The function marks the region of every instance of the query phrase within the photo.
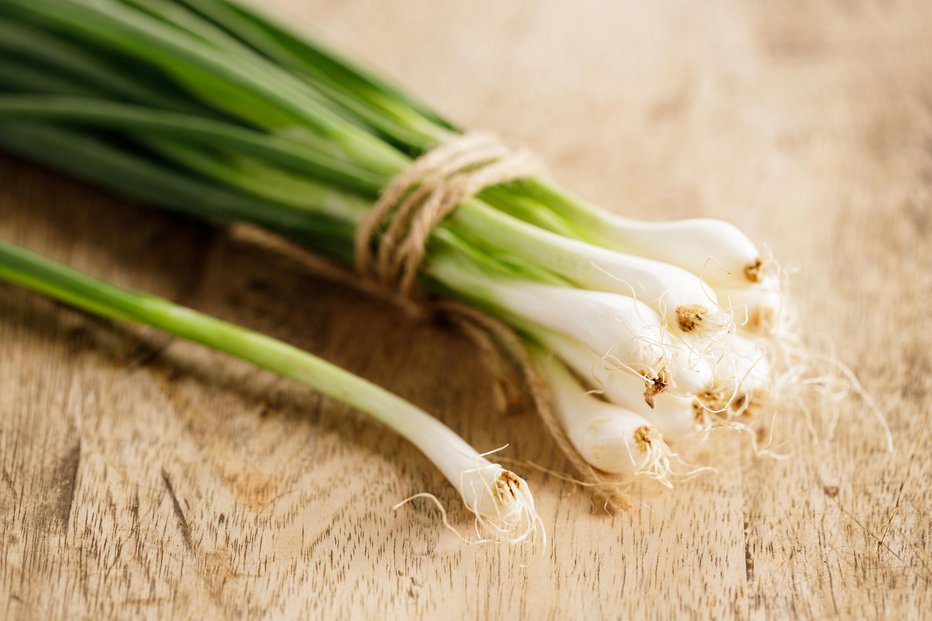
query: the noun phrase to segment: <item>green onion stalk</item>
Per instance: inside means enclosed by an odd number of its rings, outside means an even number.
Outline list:
[[[4,0],[0,5],[0,147],[143,202],[225,225],[244,223],[257,226],[313,251],[352,265],[356,230],[385,189],[419,157],[462,134],[462,130],[385,80],[237,0]],[[776,372],[792,334],[778,271],[735,226],[711,218],[646,223],[603,211],[542,178],[532,177],[488,187],[463,201],[431,231],[417,281],[422,293],[469,304],[509,324],[539,355],[563,428],[580,453],[590,455],[581,428],[597,430],[592,412],[610,406],[625,439],[597,438],[601,450],[624,459],[588,459],[598,469],[621,474],[646,473],[668,480],[655,456],[666,453],[663,436],[685,443],[722,422],[732,427],[777,396]]]
[[[101,317],[149,326],[229,355],[301,383],[329,397],[360,410],[398,433],[418,448],[458,490],[467,509],[475,516],[477,541],[524,542],[543,542],[545,534],[527,483],[512,472],[490,461],[434,417],[394,394],[322,359],[283,342],[154,296],[117,287],[0,240],[0,279]]]

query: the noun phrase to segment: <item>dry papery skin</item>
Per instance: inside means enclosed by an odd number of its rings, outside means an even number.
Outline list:
[[[662,393],[668,387],[668,380],[666,371],[662,371],[655,377],[651,378],[647,371],[643,371],[639,374],[645,379],[645,386],[644,399],[648,406],[653,409],[655,406],[656,397]]]

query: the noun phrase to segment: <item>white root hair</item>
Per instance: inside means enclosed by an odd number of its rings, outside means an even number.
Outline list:
[[[546,547],[547,537],[543,521],[537,512],[532,494],[526,482],[511,471],[494,464],[485,464],[472,470],[464,471],[461,480],[462,497],[464,506],[474,517],[473,523],[474,537],[465,536],[449,522],[447,510],[435,495],[425,492],[414,494],[391,507],[396,510],[416,499],[424,498],[429,500],[439,509],[444,527],[452,532],[464,543],[471,545],[491,543],[503,543],[513,545],[529,542]]]
[[[660,432],[651,427],[643,426],[635,430],[635,443],[636,449],[644,454],[643,458],[635,456],[628,445],[629,456],[635,466],[634,475],[656,481],[665,487],[672,488],[675,482],[683,482],[696,477],[705,472],[714,472],[715,468],[707,467],[691,467],[682,460],[678,454],[674,452],[664,440]]]

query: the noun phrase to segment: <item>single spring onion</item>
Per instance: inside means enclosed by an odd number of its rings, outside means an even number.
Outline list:
[[[322,359],[280,341],[153,296],[115,287],[0,240],[0,279],[40,293],[96,315],[150,326],[235,357],[299,382],[321,393],[366,413],[379,422],[391,428],[416,446],[456,488],[468,510],[475,515],[478,532],[492,540],[518,543],[542,534],[542,523],[536,511],[532,495],[525,481],[477,452],[445,425],[415,406],[395,395]]]
[[[763,280],[767,269],[755,244],[734,225],[718,220],[702,218],[663,222],[646,222],[623,217],[588,206],[577,200],[572,211],[576,225],[583,229],[585,238],[599,245],[679,267],[698,276],[711,285],[741,288]]]

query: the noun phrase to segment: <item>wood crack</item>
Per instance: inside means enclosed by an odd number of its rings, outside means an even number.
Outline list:
[[[189,551],[194,552],[194,548],[191,533],[191,527],[182,509],[168,474],[163,467],[161,474],[163,482],[173,503],[173,509],[178,522],[179,529],[183,538],[186,547]]]
[[[81,443],[80,438],[76,445],[72,447],[61,461],[58,472],[59,486],[59,492],[56,504],[59,522],[63,530],[67,529],[69,522],[74,499],[74,493],[80,461]]]

